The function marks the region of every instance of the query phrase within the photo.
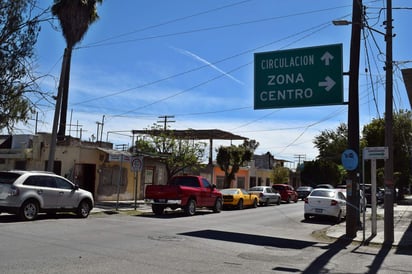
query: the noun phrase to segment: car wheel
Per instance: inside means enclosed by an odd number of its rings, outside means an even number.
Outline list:
[[[89,202],[86,200],[82,200],[78,207],[77,212],[77,216],[80,218],[86,218],[88,217],[91,210],[91,206]]]
[[[163,214],[164,212],[164,207],[162,205],[152,204],[152,212],[156,215],[158,216]]]
[[[20,217],[24,220],[29,221],[33,220],[37,217],[39,210],[39,206],[36,200],[29,200],[25,202],[24,203],[20,209]]]
[[[280,196],[277,201],[277,205],[280,205],[281,201],[281,200]]]
[[[257,208],[258,204],[258,200],[256,199],[254,199],[253,207],[256,208]]]
[[[343,212],[339,211],[338,216],[337,215],[335,222],[336,220],[336,222],[338,225],[341,221],[342,217],[342,213]]]
[[[242,210],[244,208],[243,205],[243,201],[241,198],[238,202],[237,207],[237,209]]]
[[[287,203],[290,203],[291,199],[290,196],[288,196],[287,201]]]
[[[214,209],[213,207],[213,212],[218,213],[220,213],[222,208],[222,200],[221,198],[217,198],[215,202]]]
[[[310,215],[305,213],[304,216],[304,218],[305,220],[309,220],[310,216]]]
[[[196,211],[196,201],[194,199],[190,199],[184,209],[185,214],[189,216],[191,216],[195,215]]]

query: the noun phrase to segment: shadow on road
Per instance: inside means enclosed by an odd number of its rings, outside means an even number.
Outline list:
[[[315,259],[302,273],[306,274],[317,273],[326,273],[322,270],[324,270],[324,266],[330,261],[331,261],[334,256],[338,254],[341,250],[346,249],[347,246],[351,244],[352,240],[343,236],[339,238],[334,242],[330,244],[326,247],[327,251]]]
[[[254,245],[263,246],[282,248],[302,249],[317,244],[316,242],[312,242],[274,237],[257,235],[241,233],[222,231],[214,230],[201,230],[197,231],[182,233],[178,235],[181,235],[216,240],[234,242]]]
[[[412,220],[409,225],[399,242],[398,247],[396,250],[396,254],[408,255],[412,255]]]
[[[192,217],[187,215],[182,211],[180,210],[175,210],[177,211],[165,211],[165,213],[161,215],[155,215],[154,213],[150,212],[145,212],[134,216],[138,217],[152,218],[167,219],[177,218]],[[203,211],[197,210],[195,214],[195,216],[207,215],[212,214],[216,214],[211,211]]]
[[[11,215],[13,214],[7,215],[1,215],[0,218],[0,223],[8,223],[27,222],[34,222],[43,220],[56,219],[78,219],[78,218],[75,214],[69,213],[46,214],[40,213],[35,220],[30,221],[26,221],[22,219],[17,215]]]

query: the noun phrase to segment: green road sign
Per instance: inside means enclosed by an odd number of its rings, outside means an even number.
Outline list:
[[[342,44],[335,44],[329,45],[296,49],[279,51],[256,53],[254,55],[254,109],[261,109],[311,106],[343,104]]]

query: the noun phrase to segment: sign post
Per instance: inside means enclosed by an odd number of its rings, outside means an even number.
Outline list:
[[[363,161],[367,160],[371,160],[371,214],[371,236],[377,236],[377,213],[376,186],[377,182],[376,173],[376,160],[380,159],[384,159],[384,160],[388,159],[389,155],[388,147],[365,147],[363,150]],[[363,231],[363,241],[365,241],[365,225]],[[365,224],[365,210],[362,216]],[[365,190],[365,182],[363,179],[363,190]],[[366,200],[363,204],[366,205]],[[364,194],[364,199],[365,201],[365,192]]]
[[[255,53],[254,58],[254,109],[260,109],[279,108],[330,105],[343,104],[343,81],[342,48],[341,44],[330,45],[278,51]]]

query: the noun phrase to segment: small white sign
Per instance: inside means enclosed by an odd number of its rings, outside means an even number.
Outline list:
[[[388,147],[365,147],[363,150],[363,159],[367,160],[380,159],[388,159],[389,157]]]

